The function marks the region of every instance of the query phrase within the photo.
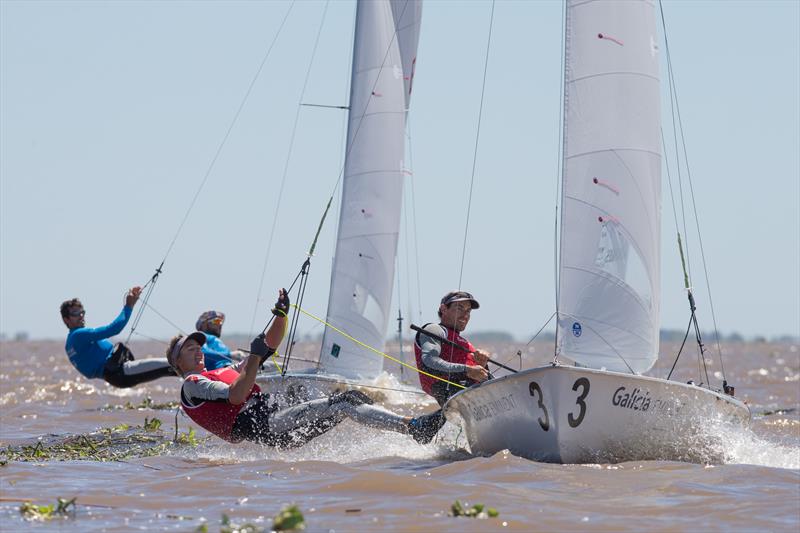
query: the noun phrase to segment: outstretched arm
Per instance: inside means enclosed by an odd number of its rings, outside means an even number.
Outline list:
[[[273,312],[275,318],[267,333],[257,336],[251,343],[251,353],[240,368],[240,374],[231,385],[228,399],[231,404],[238,405],[245,401],[253,387],[260,364],[276,350],[282,340],[287,321],[286,315],[289,307],[289,299],[286,293],[285,289],[281,289]]]
[[[117,317],[110,324],[96,328],[81,328],[73,333],[75,343],[84,342],[91,342],[111,337],[120,333],[126,326],[131,316],[133,308],[138,299],[141,292],[141,288],[137,286],[130,289],[126,296],[126,301],[125,306]]]

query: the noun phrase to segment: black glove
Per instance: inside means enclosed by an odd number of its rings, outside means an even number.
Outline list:
[[[285,289],[280,289],[279,294],[278,300],[276,302],[274,307],[271,311],[275,316],[284,317],[288,316],[289,309],[290,305],[290,301],[287,293]]]
[[[264,334],[260,334],[252,340],[250,347],[250,354],[256,355],[260,357],[262,363],[275,352],[275,349],[269,347],[266,343]]]

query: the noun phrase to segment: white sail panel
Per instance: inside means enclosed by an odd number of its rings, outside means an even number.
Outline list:
[[[657,358],[659,344],[661,157],[658,51],[654,2],[644,0],[569,0],[567,4],[566,35],[564,150],[559,298],[559,326],[560,352],[581,364],[595,368],[641,373],[651,368]]]
[[[392,11],[397,31],[397,38],[401,59],[405,90],[405,103],[408,108],[413,87],[413,80],[415,71],[421,19],[422,5],[422,0],[391,0]]]
[[[406,73],[402,53],[415,54],[419,30],[419,10],[416,2],[379,0],[364,0],[357,3],[347,144],[340,217],[326,321],[368,345],[382,350],[389,318],[401,211],[404,159],[405,114],[410,88],[411,72]],[[326,327],[320,355],[320,370],[354,379],[374,379],[383,369],[383,358]],[[402,34],[398,34],[397,21],[405,24]],[[413,55],[408,55],[409,69],[413,64]]]

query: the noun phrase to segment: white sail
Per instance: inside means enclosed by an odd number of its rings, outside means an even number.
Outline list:
[[[357,3],[346,156],[338,234],[333,267],[327,317],[328,322],[364,343],[379,349],[383,347],[389,318],[401,211],[404,164],[405,113],[411,92],[419,31],[421,4],[415,0],[364,0]],[[320,370],[351,378],[374,379],[383,369],[383,359],[377,355],[327,327],[324,335],[320,357]]]
[[[658,51],[654,2],[643,0],[568,0],[566,26],[562,209],[559,297],[559,353],[588,367],[640,373],[650,369],[657,358],[659,344],[661,159]]]

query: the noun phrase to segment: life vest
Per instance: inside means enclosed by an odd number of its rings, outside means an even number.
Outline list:
[[[181,396],[181,405],[184,411],[195,423],[228,442],[237,442],[241,440],[232,438],[232,432],[236,418],[242,409],[247,405],[247,401],[256,393],[260,392],[259,386],[255,384],[242,404],[234,405],[225,400],[217,401],[204,401],[196,406],[188,405],[182,391]],[[219,381],[231,385],[240,374],[230,366],[218,369],[205,371],[200,374],[193,374],[187,377],[186,380],[197,380],[199,376],[203,376],[212,381]]]
[[[473,358],[474,347],[469,341],[462,337],[454,330],[439,324],[445,330],[447,339],[461,347],[460,349],[446,343],[442,343],[440,356],[444,361],[475,366],[476,364]],[[422,359],[422,351],[420,345],[420,336],[425,333],[417,333],[414,344],[415,355],[418,369],[451,382],[460,383],[465,381],[472,385],[472,380],[466,377],[466,373],[447,373],[432,369],[426,366]],[[427,394],[433,395],[432,386],[438,380],[419,372],[420,385]]]

